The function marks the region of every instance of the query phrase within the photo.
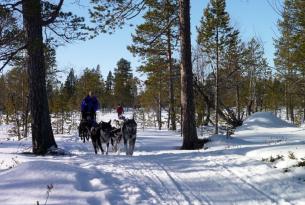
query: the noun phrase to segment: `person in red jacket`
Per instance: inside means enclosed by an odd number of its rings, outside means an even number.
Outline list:
[[[117,112],[119,120],[120,119],[124,119],[123,112],[124,114],[124,109],[123,108],[119,103],[116,110]]]

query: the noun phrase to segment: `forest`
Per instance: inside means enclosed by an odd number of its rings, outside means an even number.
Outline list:
[[[280,8],[271,1],[274,10],[279,16],[277,24],[279,35],[274,38],[275,53],[274,67],[269,65],[265,53],[263,43],[257,35],[248,41],[243,41],[239,30],[233,26],[226,8],[226,0],[211,0],[203,11],[200,23],[197,27],[196,44],[191,46],[189,26],[189,1],[183,0],[100,1],[94,0],[90,2],[90,24],[82,17],[62,9],[63,0],[59,0],[57,4],[39,0],[29,2],[23,1],[0,1],[0,62],[2,72],[0,78],[0,123],[15,123],[14,133],[21,139],[32,133],[33,141],[37,140],[37,151],[33,147],[35,153],[42,153],[54,143],[52,129],[59,133],[65,132],[63,128],[64,121],[71,120],[74,113],[79,111],[81,101],[91,89],[101,103],[101,110],[108,113],[115,108],[117,104],[143,112],[150,112],[154,113],[158,128],[166,127],[171,130],[180,130],[185,138],[183,147],[187,149],[194,148],[197,138],[195,126],[214,125],[216,134],[219,126],[226,126],[234,129],[242,124],[245,118],[258,111],[270,111],[276,114],[285,111],[285,119],[299,126],[305,119],[305,17],[305,1],[285,0]],[[144,22],[136,26],[132,35],[132,44],[126,47],[132,54],[142,59],[142,66],[132,69],[129,59],[118,59],[116,68],[106,76],[102,76],[100,64],[93,68],[84,68],[81,75],[77,76],[73,67],[67,72],[66,80],[59,81],[58,75],[64,71],[56,63],[56,50],[61,44],[88,40],[104,33],[110,33],[127,24],[129,20],[141,14]],[[145,74],[146,79],[140,79],[134,76],[134,72]],[[50,114],[61,120],[50,123]],[[49,139],[41,141],[41,133]],[[162,112],[168,113],[166,119],[162,118]],[[39,146],[48,141],[44,146]]]

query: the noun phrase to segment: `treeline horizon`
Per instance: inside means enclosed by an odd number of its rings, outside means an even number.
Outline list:
[[[247,42],[241,40],[239,30],[231,26],[230,15],[226,11],[226,4],[224,0],[210,2],[204,10],[200,24],[197,28],[197,41],[193,48],[194,98],[196,109],[196,125],[218,124],[215,120],[216,114],[210,117],[217,110],[217,116],[232,126],[237,126],[241,124],[244,118],[254,112],[265,110],[276,112],[281,106],[287,109],[286,119],[298,124],[305,119],[305,94],[302,94],[304,87],[298,75],[304,73],[300,59],[303,53],[302,47],[298,50],[291,48],[295,42],[294,48],[301,39],[300,31],[293,32],[293,28],[299,29],[302,21],[298,21],[304,12],[301,8],[302,3],[287,0],[283,6],[282,18],[278,22],[280,37],[274,41],[276,49],[275,58],[275,67],[271,68],[267,62],[262,43],[254,37]],[[176,116],[180,115],[180,82],[179,60],[172,57],[173,53],[179,46],[178,23],[176,18],[178,14],[175,8],[179,6],[172,0],[163,11],[160,4],[148,3],[151,9],[144,14],[144,23],[136,27],[135,32],[132,36],[133,42],[127,48],[133,54],[143,58],[142,64],[136,71],[146,75],[147,79],[143,81],[133,76],[130,62],[122,58],[117,63],[117,67],[106,76],[102,76],[99,64],[94,68],[85,68],[80,76],[76,76],[72,67],[63,83],[58,81],[58,69],[55,58],[57,50],[49,44],[45,44],[47,75],[47,94],[51,113],[79,110],[81,100],[87,95],[90,89],[98,98],[102,108],[110,109],[115,108],[117,104],[121,104],[125,107],[139,107],[150,108],[156,112],[161,128],[161,110],[167,110],[172,126],[175,130]],[[0,88],[3,92],[0,97],[0,109],[9,115],[19,111],[25,111],[28,103],[27,76],[25,68],[25,63],[22,56],[14,60],[10,70],[0,76]],[[160,20],[165,23],[171,20],[166,32],[160,32]],[[289,58],[290,55],[300,56],[297,58]],[[302,87],[294,86],[295,82]]]

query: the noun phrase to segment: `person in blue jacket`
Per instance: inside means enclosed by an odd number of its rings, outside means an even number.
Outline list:
[[[100,105],[96,97],[92,93],[92,91],[89,91],[88,95],[82,100],[81,107],[82,119],[87,119],[88,115],[90,117],[91,121],[96,122],[96,112],[100,107]]]

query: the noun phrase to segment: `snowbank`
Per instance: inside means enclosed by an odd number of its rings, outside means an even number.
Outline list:
[[[263,128],[278,128],[295,127],[295,126],[287,122],[282,120],[274,115],[273,113],[269,112],[257,112],[248,117],[244,122],[243,125],[237,128],[236,131],[250,130],[254,129]]]

